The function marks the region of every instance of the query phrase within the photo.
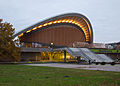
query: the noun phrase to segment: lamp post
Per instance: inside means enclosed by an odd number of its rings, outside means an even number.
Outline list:
[[[53,49],[53,43],[51,43],[50,46],[51,49],[52,47],[51,54],[50,61],[52,61],[52,57]]]

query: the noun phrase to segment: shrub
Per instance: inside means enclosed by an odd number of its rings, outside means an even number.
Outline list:
[[[94,63],[97,65],[100,63],[98,62]]]
[[[107,63],[105,62],[101,62],[101,65],[105,65]]]
[[[112,62],[111,65],[115,65],[115,62]]]

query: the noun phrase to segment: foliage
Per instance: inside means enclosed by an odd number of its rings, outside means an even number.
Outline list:
[[[20,57],[20,48],[16,46],[18,46],[19,45],[18,40],[14,40],[13,34],[14,36],[14,31],[15,29],[11,27],[13,26],[9,23],[4,22],[6,23],[2,23],[2,19],[0,19],[0,62],[16,61],[19,61]]]
[[[105,62],[101,62],[101,65],[105,65],[107,63]]]
[[[94,63],[97,65],[99,65],[99,62]]]
[[[120,50],[110,49],[91,49],[92,52],[97,53],[120,53]]]
[[[112,62],[111,65],[115,65],[115,62]]]

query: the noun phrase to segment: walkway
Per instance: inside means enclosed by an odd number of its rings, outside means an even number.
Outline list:
[[[113,71],[120,72],[120,65],[113,65],[115,66],[109,65],[94,65],[96,64],[88,65],[83,65],[75,64],[71,64],[57,63],[49,63],[45,64],[25,64],[23,65],[36,66],[42,66],[55,67],[65,68],[69,68],[82,69],[95,70],[109,71]]]

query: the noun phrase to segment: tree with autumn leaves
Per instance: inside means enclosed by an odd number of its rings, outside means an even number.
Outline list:
[[[14,35],[15,29],[14,30],[13,26],[9,23],[4,22],[6,23],[2,23],[2,19],[0,19],[0,62],[9,62],[16,61],[20,61],[20,50],[21,50],[19,46],[18,48],[19,43],[17,39],[16,41],[13,36]]]

